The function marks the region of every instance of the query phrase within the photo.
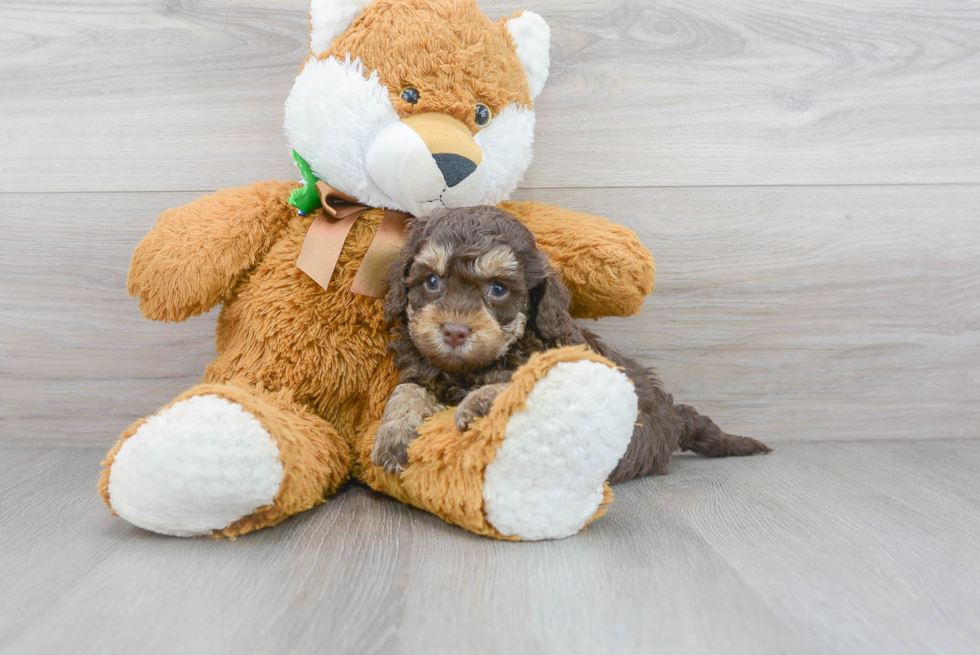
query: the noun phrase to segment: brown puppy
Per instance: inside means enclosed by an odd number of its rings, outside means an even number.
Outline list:
[[[398,261],[392,265],[385,305],[386,319],[391,323],[396,364],[401,368],[401,382],[388,401],[376,438],[371,460],[391,471],[400,471],[407,461],[407,449],[424,419],[448,406],[458,404],[454,419],[461,430],[488,412],[495,397],[508,383],[512,373],[534,353],[558,346],[583,344],[621,366],[636,387],[640,411],[631,444],[608,480],[613,484],[646,475],[666,473],[672,455],[678,448],[711,457],[768,453],[771,449],[755,439],[723,433],[712,421],[687,405],[676,405],[651,370],[611,349],[590,331],[580,328],[569,315],[570,293],[552,270],[545,254],[537,248],[533,234],[515,218],[493,206],[448,210],[416,223]]]

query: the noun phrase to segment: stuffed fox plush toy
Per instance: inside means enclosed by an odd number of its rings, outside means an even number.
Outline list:
[[[452,409],[429,418],[410,447],[405,469],[391,474],[371,462],[374,432],[397,381],[377,282],[407,222],[444,207],[496,204],[526,223],[572,293],[572,313],[582,318],[634,315],[653,287],[654,261],[632,232],[602,219],[532,202],[507,201],[531,162],[535,98],[543,89],[549,70],[549,28],[541,17],[528,11],[493,23],[469,0],[312,0],[310,51],[286,103],[285,130],[306,183],[266,182],[218,192],[164,213],[134,252],[127,285],[147,319],[177,322],[223,304],[217,325],[217,357],[205,370],[202,382],[124,432],[106,458],[98,490],[113,513],[138,526],[167,535],[235,536],[270,525],[324,502],[351,478],[478,534],[517,541],[571,536],[604,511],[612,496],[605,479],[627,449],[638,412],[631,382],[606,359],[577,347],[540,353],[517,372],[490,412],[461,434],[454,425]]]

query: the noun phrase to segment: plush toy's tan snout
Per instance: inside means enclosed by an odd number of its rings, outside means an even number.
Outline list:
[[[406,117],[385,127],[372,141],[367,151],[366,168],[373,181],[404,210],[417,216],[424,216],[442,207],[480,204],[489,183],[489,167],[482,150],[465,124],[459,120],[444,113],[427,112]]]
[[[433,113],[423,113],[404,118],[402,122],[413,130],[422,140],[443,175],[447,187],[454,187],[471,175],[483,161],[483,152],[472,137],[469,128],[462,122],[445,114]]]

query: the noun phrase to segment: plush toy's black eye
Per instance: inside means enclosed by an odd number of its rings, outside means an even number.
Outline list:
[[[489,107],[481,102],[476,105],[475,121],[478,127],[485,127],[492,121],[492,113]]]
[[[504,298],[507,295],[508,291],[506,287],[499,283],[493,283],[489,288],[488,293],[491,298],[498,299]]]
[[[409,86],[404,88],[401,93],[401,99],[406,102],[413,105],[418,103],[420,98],[420,94],[418,90],[414,87]]]
[[[425,279],[424,284],[425,288],[431,291],[436,291],[439,289],[440,283],[439,277],[435,274],[431,274]]]

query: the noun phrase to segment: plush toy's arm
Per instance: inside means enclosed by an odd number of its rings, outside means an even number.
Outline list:
[[[197,199],[184,206],[168,210],[161,215],[152,229],[136,248],[129,271],[128,290],[130,295],[139,298],[141,311],[148,319],[177,322],[207,311],[227,297],[242,274],[255,264],[273,244],[280,230],[297,212],[288,203],[288,196],[295,183],[259,182],[247,187],[223,190]]]
[[[598,318],[606,316],[629,316],[640,311],[645,297],[654,289],[654,259],[631,230],[599,217],[569,211],[554,206],[529,202],[504,202],[499,206],[525,223],[537,237],[539,247],[546,253],[572,294],[571,314],[577,318]]]

